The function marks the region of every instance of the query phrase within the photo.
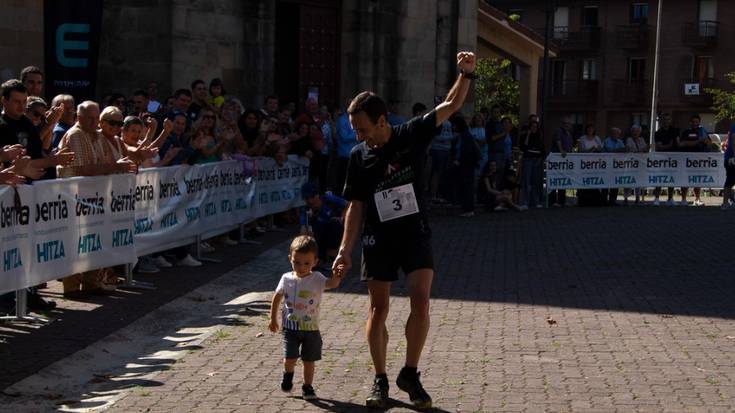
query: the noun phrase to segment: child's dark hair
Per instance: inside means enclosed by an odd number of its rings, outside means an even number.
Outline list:
[[[290,246],[290,253],[312,253],[317,257],[319,252],[317,243],[314,237],[306,235],[302,235],[295,238],[292,242]]]

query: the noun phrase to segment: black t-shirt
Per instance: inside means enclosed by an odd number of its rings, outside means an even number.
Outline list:
[[[678,149],[684,152],[699,152],[704,151],[705,147],[704,142],[700,138],[700,128],[692,129],[694,128],[690,128],[682,131],[680,137],[680,142],[698,142],[697,146],[686,147],[682,147]]]
[[[191,103],[187,111],[187,114],[189,118],[193,121],[197,120],[200,111],[202,110],[202,106],[195,102],[194,102],[192,103]]]
[[[432,111],[423,116],[416,117],[403,124],[392,126],[391,137],[381,148],[370,149],[363,141],[351,150],[344,190],[344,199],[364,202],[366,214],[365,231],[381,235],[404,237],[428,236],[429,232],[423,188],[426,153],[432,140],[439,130],[436,125],[436,110]],[[381,222],[374,195],[377,192],[411,183],[420,212]]]
[[[27,155],[34,159],[40,159],[44,157],[43,150],[43,146],[38,129],[31,120],[24,116],[17,120],[11,118],[4,114],[0,118],[0,146],[20,144],[25,147]],[[55,168],[47,168],[44,175],[41,179],[53,179],[56,177]]]
[[[656,131],[654,137],[657,144],[659,143],[665,145],[673,144],[673,146],[666,151],[672,151],[676,149],[676,140],[679,136],[680,132],[678,128],[671,127],[667,129],[660,129]]]

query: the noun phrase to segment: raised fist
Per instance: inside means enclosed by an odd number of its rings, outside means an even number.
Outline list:
[[[475,71],[476,63],[476,58],[473,52],[469,52],[464,51],[457,54],[457,65],[459,69],[466,73],[472,73]]]

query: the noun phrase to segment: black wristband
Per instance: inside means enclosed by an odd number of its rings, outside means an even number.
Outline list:
[[[460,70],[460,75],[465,78],[469,80],[472,80],[477,79],[478,76],[473,72],[468,73],[463,70]]]

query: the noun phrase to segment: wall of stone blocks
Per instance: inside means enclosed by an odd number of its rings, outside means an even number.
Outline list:
[[[0,9],[0,81],[18,77],[22,68],[31,65],[37,66],[43,69],[43,0],[3,0]]]

